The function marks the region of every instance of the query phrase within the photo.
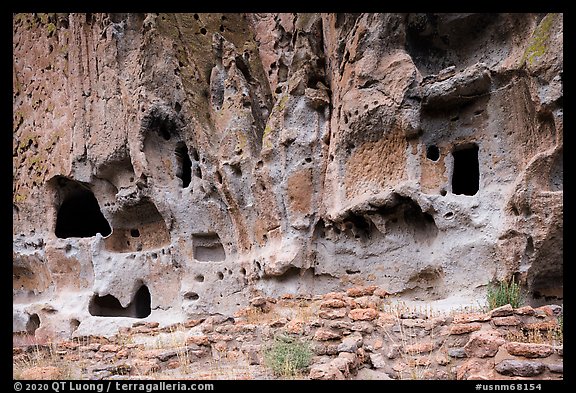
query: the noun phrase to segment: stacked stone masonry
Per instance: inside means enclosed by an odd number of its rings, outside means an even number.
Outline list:
[[[276,298],[257,298],[253,305],[238,311],[234,318],[213,316],[162,327],[152,322],[138,322],[109,337],[93,336],[47,345],[18,346],[13,349],[16,362],[30,361],[42,351],[54,351],[66,360],[84,363],[78,375],[98,379],[116,378],[120,379],[149,378],[180,366],[183,356],[190,362],[190,370],[185,378],[214,378],[214,374],[202,373],[213,361],[222,362],[222,367],[255,368],[248,378],[272,378],[264,363],[264,352],[275,336],[288,337],[307,342],[314,354],[312,362],[299,378],[308,379],[424,379],[457,380],[484,379],[519,380],[563,379],[563,344],[559,319],[563,310],[557,306],[525,307],[514,309],[509,305],[487,312],[463,312],[437,313],[404,309],[385,295],[374,295],[374,287],[353,287],[348,292],[334,292],[312,298],[296,298],[289,294]],[[175,333],[181,334],[177,345],[155,349],[138,343],[142,337],[152,338]],[[517,323],[503,325],[496,322],[501,318],[516,318]],[[38,376],[42,367],[26,371]],[[167,343],[175,339],[164,338]]]

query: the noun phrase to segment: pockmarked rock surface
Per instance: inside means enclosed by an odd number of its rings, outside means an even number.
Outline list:
[[[563,302],[563,14],[206,14],[40,13],[13,15],[13,332],[46,341],[91,335],[110,336],[140,320],[164,326],[195,319],[209,330],[211,314],[227,318],[257,299],[260,312],[266,312],[281,294],[314,296],[349,288],[348,299],[326,298],[322,316],[336,320],[349,315],[360,330],[377,321],[387,322],[371,305],[387,295],[410,301],[475,303],[484,299],[488,281],[515,278],[525,289],[530,306]],[[347,375],[343,365],[327,364],[314,370],[316,377]],[[468,334],[480,339],[484,333],[461,325],[452,330],[454,341]],[[317,334],[329,342],[341,335],[328,328]],[[510,328],[519,320],[516,316],[496,321]],[[507,364],[504,372],[519,373],[521,368]],[[478,352],[473,343],[465,347],[466,353]],[[304,327],[289,321],[295,331]]]

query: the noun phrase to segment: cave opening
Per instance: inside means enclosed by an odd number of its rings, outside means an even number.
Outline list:
[[[429,147],[428,145],[426,152],[426,156],[429,160],[436,161],[440,158],[440,153],[438,147],[435,145],[430,145]]]
[[[182,180],[182,187],[184,188],[188,187],[191,181],[192,169],[192,162],[189,156],[188,152],[188,148],[184,142],[178,142],[176,146],[175,151],[177,165],[176,176]]]
[[[193,234],[192,238],[193,246],[193,256],[195,260],[202,262],[215,262],[224,261],[226,258],[226,253],[219,236],[215,233],[209,232],[211,233],[205,233]]]
[[[480,176],[479,169],[478,153],[479,149],[478,145],[475,144],[455,150],[452,154],[454,159],[452,179],[452,193],[457,194],[472,196],[478,192],[479,188],[479,180]]]
[[[26,325],[26,330],[28,334],[33,335],[34,335],[36,330],[40,327],[40,319],[37,313],[30,315],[30,317]]]
[[[132,301],[127,307],[123,307],[118,299],[110,294],[103,296],[94,295],[89,304],[89,312],[92,316],[111,317],[120,317],[145,318],[151,314],[151,295],[146,285],[142,285],[136,293]]]
[[[81,237],[92,237],[99,233],[104,237],[109,236],[112,230],[108,222],[101,212],[98,202],[93,193],[87,188],[74,181],[68,180],[64,191],[65,197],[58,210],[56,224],[55,233],[58,238]]]

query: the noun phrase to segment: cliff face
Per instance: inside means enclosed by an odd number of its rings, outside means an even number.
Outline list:
[[[47,336],[109,332],[142,317],[165,322],[214,313],[231,315],[257,295],[278,296],[284,293],[321,294],[352,285],[376,285],[405,300],[483,300],[487,282],[514,276],[525,287],[529,304],[562,300],[563,158],[563,14],[16,14],[13,23],[13,269],[14,331]]]

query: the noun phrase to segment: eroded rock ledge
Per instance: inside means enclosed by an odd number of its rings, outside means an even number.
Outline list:
[[[95,335],[135,321],[173,323],[214,314],[231,316],[256,296],[278,296],[285,293],[314,295],[339,290],[347,284],[377,285],[403,299],[429,301],[459,298],[473,303],[483,299],[488,281],[514,278],[522,284],[531,306],[562,302],[563,236],[563,14],[15,14],[13,20],[13,234],[14,332],[32,326],[39,337],[65,338],[90,328]]]

